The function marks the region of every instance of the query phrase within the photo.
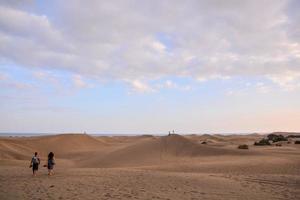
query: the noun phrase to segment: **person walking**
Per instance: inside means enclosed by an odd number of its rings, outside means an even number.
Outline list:
[[[40,163],[40,159],[38,155],[38,152],[35,152],[34,155],[31,160],[30,167],[31,169],[32,167],[33,175],[34,176],[36,176],[37,170],[38,172],[38,167]]]
[[[49,176],[53,175],[53,170],[55,163],[54,157],[54,153],[52,152],[51,151],[48,155],[48,164],[47,162],[48,174]]]

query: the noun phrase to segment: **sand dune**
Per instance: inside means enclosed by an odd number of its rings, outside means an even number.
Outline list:
[[[96,150],[102,147],[106,146],[106,143],[100,141],[88,135],[84,134],[62,134],[64,135],[46,136],[37,138],[33,138],[29,140],[27,140],[28,144],[33,148],[35,148],[40,151],[44,151],[48,152],[50,151],[54,151],[59,154],[62,154],[70,152],[74,152],[87,151]]]
[[[174,134],[160,137],[147,136],[127,137],[127,141],[123,137],[109,138],[105,137],[101,138],[97,138],[84,134],[63,134],[58,135],[22,138],[4,138],[0,139],[0,159],[7,159],[28,160],[34,151],[38,151],[41,157],[46,157],[47,153],[51,151],[55,152],[57,158],[63,158],[76,161],[76,165],[83,167],[110,167],[133,166],[140,166],[161,164],[171,160],[177,160],[178,158],[193,157],[220,156],[225,156],[258,155],[262,153],[252,150],[245,151],[234,148],[222,147],[218,147],[211,145],[203,145],[196,141],[200,138],[190,137],[186,137]],[[203,136],[206,138],[217,138],[217,136]],[[227,138],[218,139],[219,142],[224,142]]]
[[[0,199],[151,199],[269,199],[299,199],[300,191],[300,145],[285,142],[280,146],[253,146],[253,142],[263,137],[262,135],[194,135],[182,136],[174,134],[167,136],[138,136],[94,137],[84,134],[64,134],[57,135],[34,137],[0,137]],[[40,153],[43,163],[48,152],[51,151],[55,152],[57,163],[54,176],[49,179],[45,168],[40,168],[38,177],[32,178],[28,166],[30,158],[35,150]],[[237,148],[237,144],[249,144],[251,149],[243,150]],[[208,144],[200,144],[205,140]]]
[[[218,146],[225,146],[230,144],[235,145],[242,144],[240,143],[248,144],[252,144],[256,141],[260,139],[263,136],[258,134],[238,135],[220,135],[218,134],[214,135],[204,134],[202,135],[191,135],[185,136],[188,138],[198,143],[206,142],[213,145]]]
[[[141,166],[161,164],[174,160],[178,160],[179,158],[194,157],[219,156],[232,155],[230,156],[251,155],[257,155],[261,153],[252,150],[246,151],[236,149],[228,148],[223,148],[206,145],[202,145],[195,142],[189,139],[179,135],[173,134],[174,135],[159,137],[152,137],[146,138],[137,142],[133,144],[131,143],[123,148],[120,148],[114,151],[108,152],[107,154],[97,155],[93,154],[87,157],[82,163],[77,163],[82,166],[87,167],[113,167],[136,166]]]
[[[23,160],[29,157],[27,156],[31,154],[32,154],[32,149],[26,145],[21,142],[17,140],[7,139],[0,139],[0,159],[12,159]]]
[[[107,144],[96,139],[88,135],[84,134],[63,134],[59,135],[43,136],[35,137],[13,138],[0,138],[0,159],[17,159],[21,160],[30,158],[34,151],[39,152],[40,156],[44,157],[51,151],[55,152],[58,157],[62,158],[66,156],[75,152],[79,152],[94,151],[100,150],[107,145]]]

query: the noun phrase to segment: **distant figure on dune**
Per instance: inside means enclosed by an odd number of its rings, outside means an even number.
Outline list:
[[[38,172],[38,167],[40,163],[40,159],[39,159],[37,151],[36,153],[35,151],[34,155],[31,160],[30,167],[31,168],[32,166],[33,176],[36,176],[37,170]]]
[[[55,164],[54,156],[54,153],[52,152],[51,151],[48,155],[48,161],[47,166],[48,170],[48,174],[50,177],[53,173],[53,169]]]

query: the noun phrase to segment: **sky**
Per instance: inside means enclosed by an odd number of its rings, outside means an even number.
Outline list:
[[[119,134],[162,134],[172,130],[178,133],[242,133],[284,131],[300,131],[300,1],[294,0],[191,0],[187,1],[173,0],[130,1],[126,0],[115,1],[83,0],[66,1],[52,0],[16,0],[0,1],[0,132],[52,133],[77,132]]]

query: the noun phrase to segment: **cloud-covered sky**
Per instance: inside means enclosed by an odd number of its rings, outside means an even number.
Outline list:
[[[180,132],[242,132],[284,130],[289,131],[300,131],[300,2],[296,0],[251,0],[241,1],[237,0],[153,1],[55,1],[47,1],[16,0],[12,1],[0,1],[0,108],[1,114],[0,131],[33,132],[78,132],[83,131],[121,133],[162,133],[175,129]]]

